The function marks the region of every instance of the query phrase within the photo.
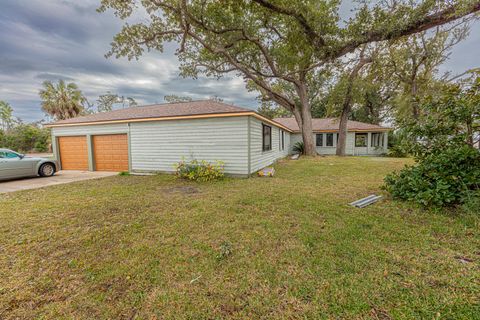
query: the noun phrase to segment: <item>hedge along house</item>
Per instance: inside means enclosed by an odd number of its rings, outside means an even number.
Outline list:
[[[221,161],[225,163],[225,173],[233,175],[246,176],[259,170],[288,155],[290,148],[290,128],[268,119],[251,110],[229,105],[211,100],[134,107],[95,114],[60,121],[47,125],[52,128],[52,147],[62,170],[118,171],[143,172],[173,172],[176,163],[183,159],[187,160],[196,159],[210,162]]]
[[[356,121],[349,120],[347,124],[347,132],[346,147],[345,151],[347,155],[380,155],[388,152],[388,132],[390,128],[380,126]],[[326,155],[335,154],[338,140],[339,124],[339,119],[335,118],[317,118],[312,120],[312,124],[317,153]],[[303,140],[297,123],[294,118],[276,118],[274,121],[281,124],[291,130],[291,142],[290,151],[292,151],[294,144]]]

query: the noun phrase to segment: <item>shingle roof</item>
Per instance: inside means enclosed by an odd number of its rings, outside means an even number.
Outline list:
[[[230,105],[212,100],[204,100],[200,101],[196,101],[173,103],[158,104],[152,105],[133,107],[88,115],[59,121],[52,124],[53,125],[85,123],[126,120],[157,118],[183,116],[207,115],[212,114],[225,114],[249,112],[253,112],[253,110]]]
[[[339,131],[339,118],[313,118],[312,123],[313,131]],[[350,131],[382,131],[389,130],[389,128],[377,125],[354,121],[349,120],[347,124],[347,130]],[[272,120],[279,123],[290,129],[295,132],[300,132],[299,127],[294,117],[289,118],[276,118]]]

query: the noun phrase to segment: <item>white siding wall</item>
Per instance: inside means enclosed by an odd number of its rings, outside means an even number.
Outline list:
[[[58,127],[52,127],[52,134],[55,136],[84,135],[89,134],[93,135],[98,134],[123,133],[128,132],[128,127],[126,123],[122,123],[118,124],[112,124],[96,125],[80,126]]]
[[[130,134],[132,171],[162,171],[169,172],[174,171],[174,165],[183,159],[188,160],[194,159],[212,162],[219,160],[225,162],[225,173],[244,175],[248,174],[248,150],[247,131],[248,117],[226,117],[220,118],[163,121],[153,122],[141,122],[131,123]]]
[[[285,145],[284,150],[280,150],[280,139],[279,137],[281,129],[275,126],[271,126],[272,130],[272,150],[263,152],[262,137],[263,137],[262,130],[262,122],[256,118],[250,117],[250,131],[251,173],[253,173],[275,162],[275,161],[288,155],[291,144],[290,136],[291,136],[289,132],[285,131]]]
[[[87,135],[122,133],[129,133],[131,170],[140,172],[149,171],[174,172],[174,165],[183,159],[188,160],[194,159],[212,162],[219,160],[225,162],[225,172],[230,174],[243,175],[249,175],[249,142],[250,144],[250,173],[253,173],[288,155],[294,142],[291,138],[300,135],[292,135],[285,130],[284,150],[280,150],[280,128],[272,126],[272,150],[264,152],[262,150],[262,122],[254,117],[227,117],[219,118],[180,120],[147,122],[132,122],[129,127],[127,123],[117,124],[61,127],[52,128],[53,136]],[[248,132],[250,128],[250,143],[248,139]]]

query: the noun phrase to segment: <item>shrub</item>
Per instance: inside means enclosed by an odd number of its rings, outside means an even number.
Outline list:
[[[465,203],[470,198],[469,196],[474,190],[479,190],[480,172],[480,152],[471,146],[465,145],[450,146],[435,153],[431,153],[426,156],[414,166],[408,166],[399,172],[387,175],[385,179],[385,189],[391,193],[394,198],[413,201],[424,206],[446,206]]]
[[[194,159],[189,162],[183,160],[176,164],[176,175],[180,178],[196,181],[204,182],[221,179],[224,177],[224,164],[220,161],[216,161],[214,165],[204,160],[199,161]]]
[[[425,206],[449,206],[461,204],[467,206],[475,205],[474,195],[480,188],[480,152],[474,146],[478,130],[476,126],[480,120],[480,75],[462,84],[444,85],[441,91],[424,99],[420,105],[418,118],[407,120],[402,123],[402,144],[407,152],[415,157],[416,165],[405,168],[398,173],[388,175],[385,179],[385,188],[396,198],[414,201]]]
[[[404,148],[401,147],[403,146],[397,145],[392,146],[394,147],[389,147],[388,151],[386,155],[389,157],[402,158],[407,157],[408,155]]]
[[[387,156],[390,157],[407,157],[408,155],[407,146],[405,145],[406,141],[408,138],[403,130],[399,130],[395,131],[388,134],[388,149]]]
[[[49,150],[50,140],[50,130],[46,128],[42,128],[34,124],[24,124],[20,123],[6,132],[0,131],[0,147],[8,148],[20,152],[45,152]]]
[[[304,154],[304,145],[303,141],[298,141],[300,142],[296,142],[293,147],[293,151],[299,154]]]

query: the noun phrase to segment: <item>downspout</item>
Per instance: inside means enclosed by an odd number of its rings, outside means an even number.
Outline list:
[[[127,124],[128,129],[127,138],[128,148],[127,146],[128,152],[128,164],[129,172],[132,172],[132,168],[131,151],[131,124],[129,121]]]
[[[88,170],[90,171],[94,171],[96,170],[94,158],[94,153],[92,140],[92,136],[91,134],[87,134],[86,136],[87,142],[87,146],[88,164]]]

